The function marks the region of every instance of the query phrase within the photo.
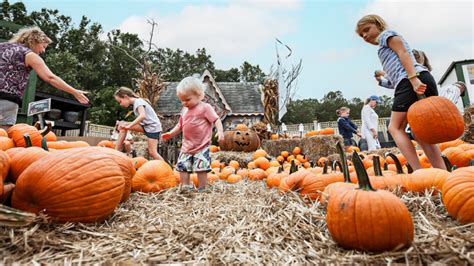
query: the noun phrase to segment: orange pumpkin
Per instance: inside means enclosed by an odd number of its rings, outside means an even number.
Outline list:
[[[1,151],[5,151],[7,150],[15,147],[13,140],[7,137],[0,137],[0,149]]]
[[[442,187],[442,199],[448,213],[456,220],[463,224],[473,223],[474,221],[474,171],[474,166],[465,167],[457,169],[450,174],[446,179]]]
[[[0,151],[0,202],[1,204],[2,194],[3,196],[4,187],[3,182],[6,178],[7,177],[10,166],[11,161],[9,156],[8,155],[8,154],[3,151]]]
[[[244,124],[238,124],[237,126],[236,124],[235,130],[237,130],[244,131],[250,129]]]
[[[301,152],[301,148],[299,147],[295,147],[293,150],[293,155],[296,156],[300,154]]]
[[[158,192],[162,190],[171,188],[177,185],[176,179],[172,169],[167,163],[161,160],[151,160],[142,165],[138,170],[132,180],[132,191],[153,192]]]
[[[6,130],[2,128],[0,128],[0,137],[8,137],[8,134]]]
[[[320,136],[321,135],[330,135],[335,134],[335,130],[332,128],[326,128],[319,131]]]
[[[104,140],[100,141],[97,145],[99,147],[103,147],[115,149],[115,145],[114,142],[113,142],[109,140]]]
[[[277,140],[279,138],[278,134],[272,134],[271,137],[272,140]]]
[[[232,174],[227,178],[227,182],[233,184],[241,181],[242,179],[242,177],[240,175],[236,174]]]
[[[256,167],[260,168],[264,170],[267,170],[270,166],[270,162],[264,157],[258,157],[255,161],[255,163]]]
[[[121,169],[110,155],[104,152],[97,151],[91,152],[90,149],[85,148],[55,152],[37,161],[25,170],[18,179],[12,198],[12,206],[21,210],[36,213],[43,211],[56,222],[79,222],[88,223],[101,222],[111,215],[120,202],[124,191],[124,178]]]
[[[281,154],[282,157],[286,159],[289,155],[289,152],[287,151],[282,151]]]
[[[10,139],[11,138],[14,142],[16,147],[27,147],[24,137],[25,134],[28,134],[31,140],[32,146],[41,147],[41,142],[43,137],[40,132],[35,127],[25,124],[16,124],[9,128],[7,132]]]
[[[329,162],[328,158],[324,157],[322,157],[317,161],[317,165],[321,167],[322,167],[326,164],[324,163],[327,163]]]
[[[55,133],[53,131],[49,131],[45,136],[46,140],[49,141],[57,141],[57,137]]]
[[[47,156],[49,153],[43,149],[38,147],[29,147],[31,148],[26,148],[18,151],[11,156],[10,175],[12,182],[16,183],[22,172],[24,171],[31,165],[35,162]],[[52,167],[56,167],[53,164]]]
[[[221,149],[217,146],[213,145],[211,145],[209,149],[210,149],[210,152],[215,153],[213,152],[217,152]]]
[[[396,196],[392,193],[387,191],[373,189],[371,185],[363,164],[360,158],[354,153],[353,160],[357,173],[359,188],[357,189],[350,188],[340,189],[329,198],[327,209],[327,225],[330,233],[335,242],[346,249],[353,249],[378,252],[391,250],[409,245],[413,241],[414,233],[413,221],[410,213],[404,203]],[[370,221],[376,221],[375,228],[373,222],[368,222],[366,217],[370,217]],[[384,233],[371,233],[375,230],[379,231]],[[393,225],[396,220],[396,226]]]
[[[235,161],[236,160],[232,160],[229,162],[229,166],[235,168],[233,169],[238,170],[240,166],[239,162]]]
[[[407,119],[413,133],[418,139],[430,144],[435,144],[458,139],[464,132],[464,120],[458,108],[447,98],[440,96],[432,96],[420,100],[411,105],[407,113]],[[436,123],[436,126],[427,126],[427,123]]]
[[[248,178],[249,172],[249,170],[247,169],[239,169],[236,174],[241,176],[243,178]]]
[[[414,171],[411,175],[407,175],[404,179],[404,188],[408,191],[422,193],[433,188],[440,190],[446,179],[450,174],[448,171],[442,169],[434,168],[429,168],[425,169],[419,169]]]
[[[145,158],[140,156],[138,157],[132,158],[132,162],[135,168],[136,169],[138,170],[142,165],[149,161]]]
[[[267,157],[268,155],[266,151],[262,149],[259,149],[255,151],[252,157],[253,160],[255,161],[257,158],[262,157]]]
[[[250,170],[248,176],[250,180],[256,181],[265,179],[267,177],[266,173],[263,169],[257,168],[255,169]]]
[[[221,162],[218,160],[213,160],[211,163],[211,167],[212,169],[216,168],[220,168]]]
[[[460,145],[465,144],[466,143],[462,140],[460,139],[456,139],[451,141],[441,143],[439,144],[438,145],[440,149],[440,151],[444,151],[446,149],[450,147],[456,147]]]
[[[442,152],[442,153],[447,157],[453,166],[462,167],[468,166],[470,163],[471,158],[470,154],[458,147],[451,147],[446,149]]]
[[[219,174],[220,179],[222,180],[226,180],[231,174],[235,174],[236,170],[236,169],[230,166],[227,166],[226,168],[225,166]]]

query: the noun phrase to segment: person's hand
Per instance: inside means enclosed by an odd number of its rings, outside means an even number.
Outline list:
[[[223,146],[222,145],[224,141],[225,137],[223,132],[218,132],[217,134],[219,145],[219,146]]]
[[[377,132],[373,129],[371,129],[371,132],[374,139],[377,139],[378,137],[378,136]]]
[[[362,137],[361,133],[357,131],[356,134],[358,137]]]
[[[415,92],[420,95],[425,93],[427,87],[426,84],[422,83],[418,78],[414,78],[410,80],[411,83]]]
[[[166,141],[170,139],[171,138],[171,134],[169,133],[165,133],[161,135],[161,139],[164,141]]]
[[[89,102],[89,100],[85,94],[89,93],[88,92],[80,90],[78,90],[76,89],[73,95],[80,103],[84,104],[88,104]]]
[[[376,70],[374,74],[374,77],[379,78],[382,76],[385,76],[385,72],[382,70]]]

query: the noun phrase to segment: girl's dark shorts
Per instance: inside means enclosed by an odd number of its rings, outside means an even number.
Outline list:
[[[412,86],[408,78],[403,78],[397,86],[395,90],[394,101],[392,107],[392,111],[399,112],[407,112],[410,106],[418,100],[417,95]],[[419,78],[421,82],[427,85],[427,87],[425,92],[425,96],[429,97],[430,96],[437,96],[438,94],[437,85],[432,75],[428,71],[424,71],[419,74]]]
[[[148,138],[155,139],[159,140],[160,138],[161,132],[158,132],[152,133],[144,131],[144,133]]]

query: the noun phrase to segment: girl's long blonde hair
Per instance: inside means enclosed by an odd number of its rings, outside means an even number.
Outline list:
[[[52,41],[39,27],[35,26],[31,27],[29,27],[20,29],[13,37],[13,38],[9,40],[9,43],[14,43],[21,44],[31,49],[34,45],[42,43],[46,43],[48,44],[52,43]]]
[[[380,31],[383,31],[387,29],[388,27],[387,23],[379,16],[374,14],[370,14],[372,15],[367,15],[363,17],[358,21],[356,26],[356,30],[355,30],[358,35],[361,36],[361,32],[360,31],[363,25],[370,24],[375,24]]]

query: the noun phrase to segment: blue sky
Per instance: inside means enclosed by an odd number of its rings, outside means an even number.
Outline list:
[[[160,24],[156,44],[161,47],[178,48],[192,52],[201,47],[205,47],[212,56],[217,68],[226,69],[239,66],[244,61],[260,65],[266,73],[276,62],[274,38],[278,38],[293,49],[293,55],[284,63],[288,66],[303,58],[303,70],[298,81],[297,98],[320,98],[330,90],[341,90],[346,97],[356,97],[365,98],[372,94],[383,95],[392,95],[393,91],[378,87],[372,77],[375,70],[380,68],[375,46],[364,43],[354,32],[355,23],[361,16],[371,13],[379,14],[388,22],[389,26],[397,31],[407,39],[411,46],[425,51],[433,65],[433,74],[438,81],[452,60],[474,59],[474,4],[470,1],[430,1],[426,0],[412,1],[401,0],[395,1],[373,0],[373,1],[265,0],[188,1],[172,0],[155,1],[149,0],[85,0],[81,1],[63,0],[29,0],[24,2],[29,12],[43,8],[58,9],[61,14],[71,16],[76,24],[83,15],[103,25],[106,32],[115,28],[139,34],[143,38],[147,38],[149,29],[146,20],[151,17]]]

